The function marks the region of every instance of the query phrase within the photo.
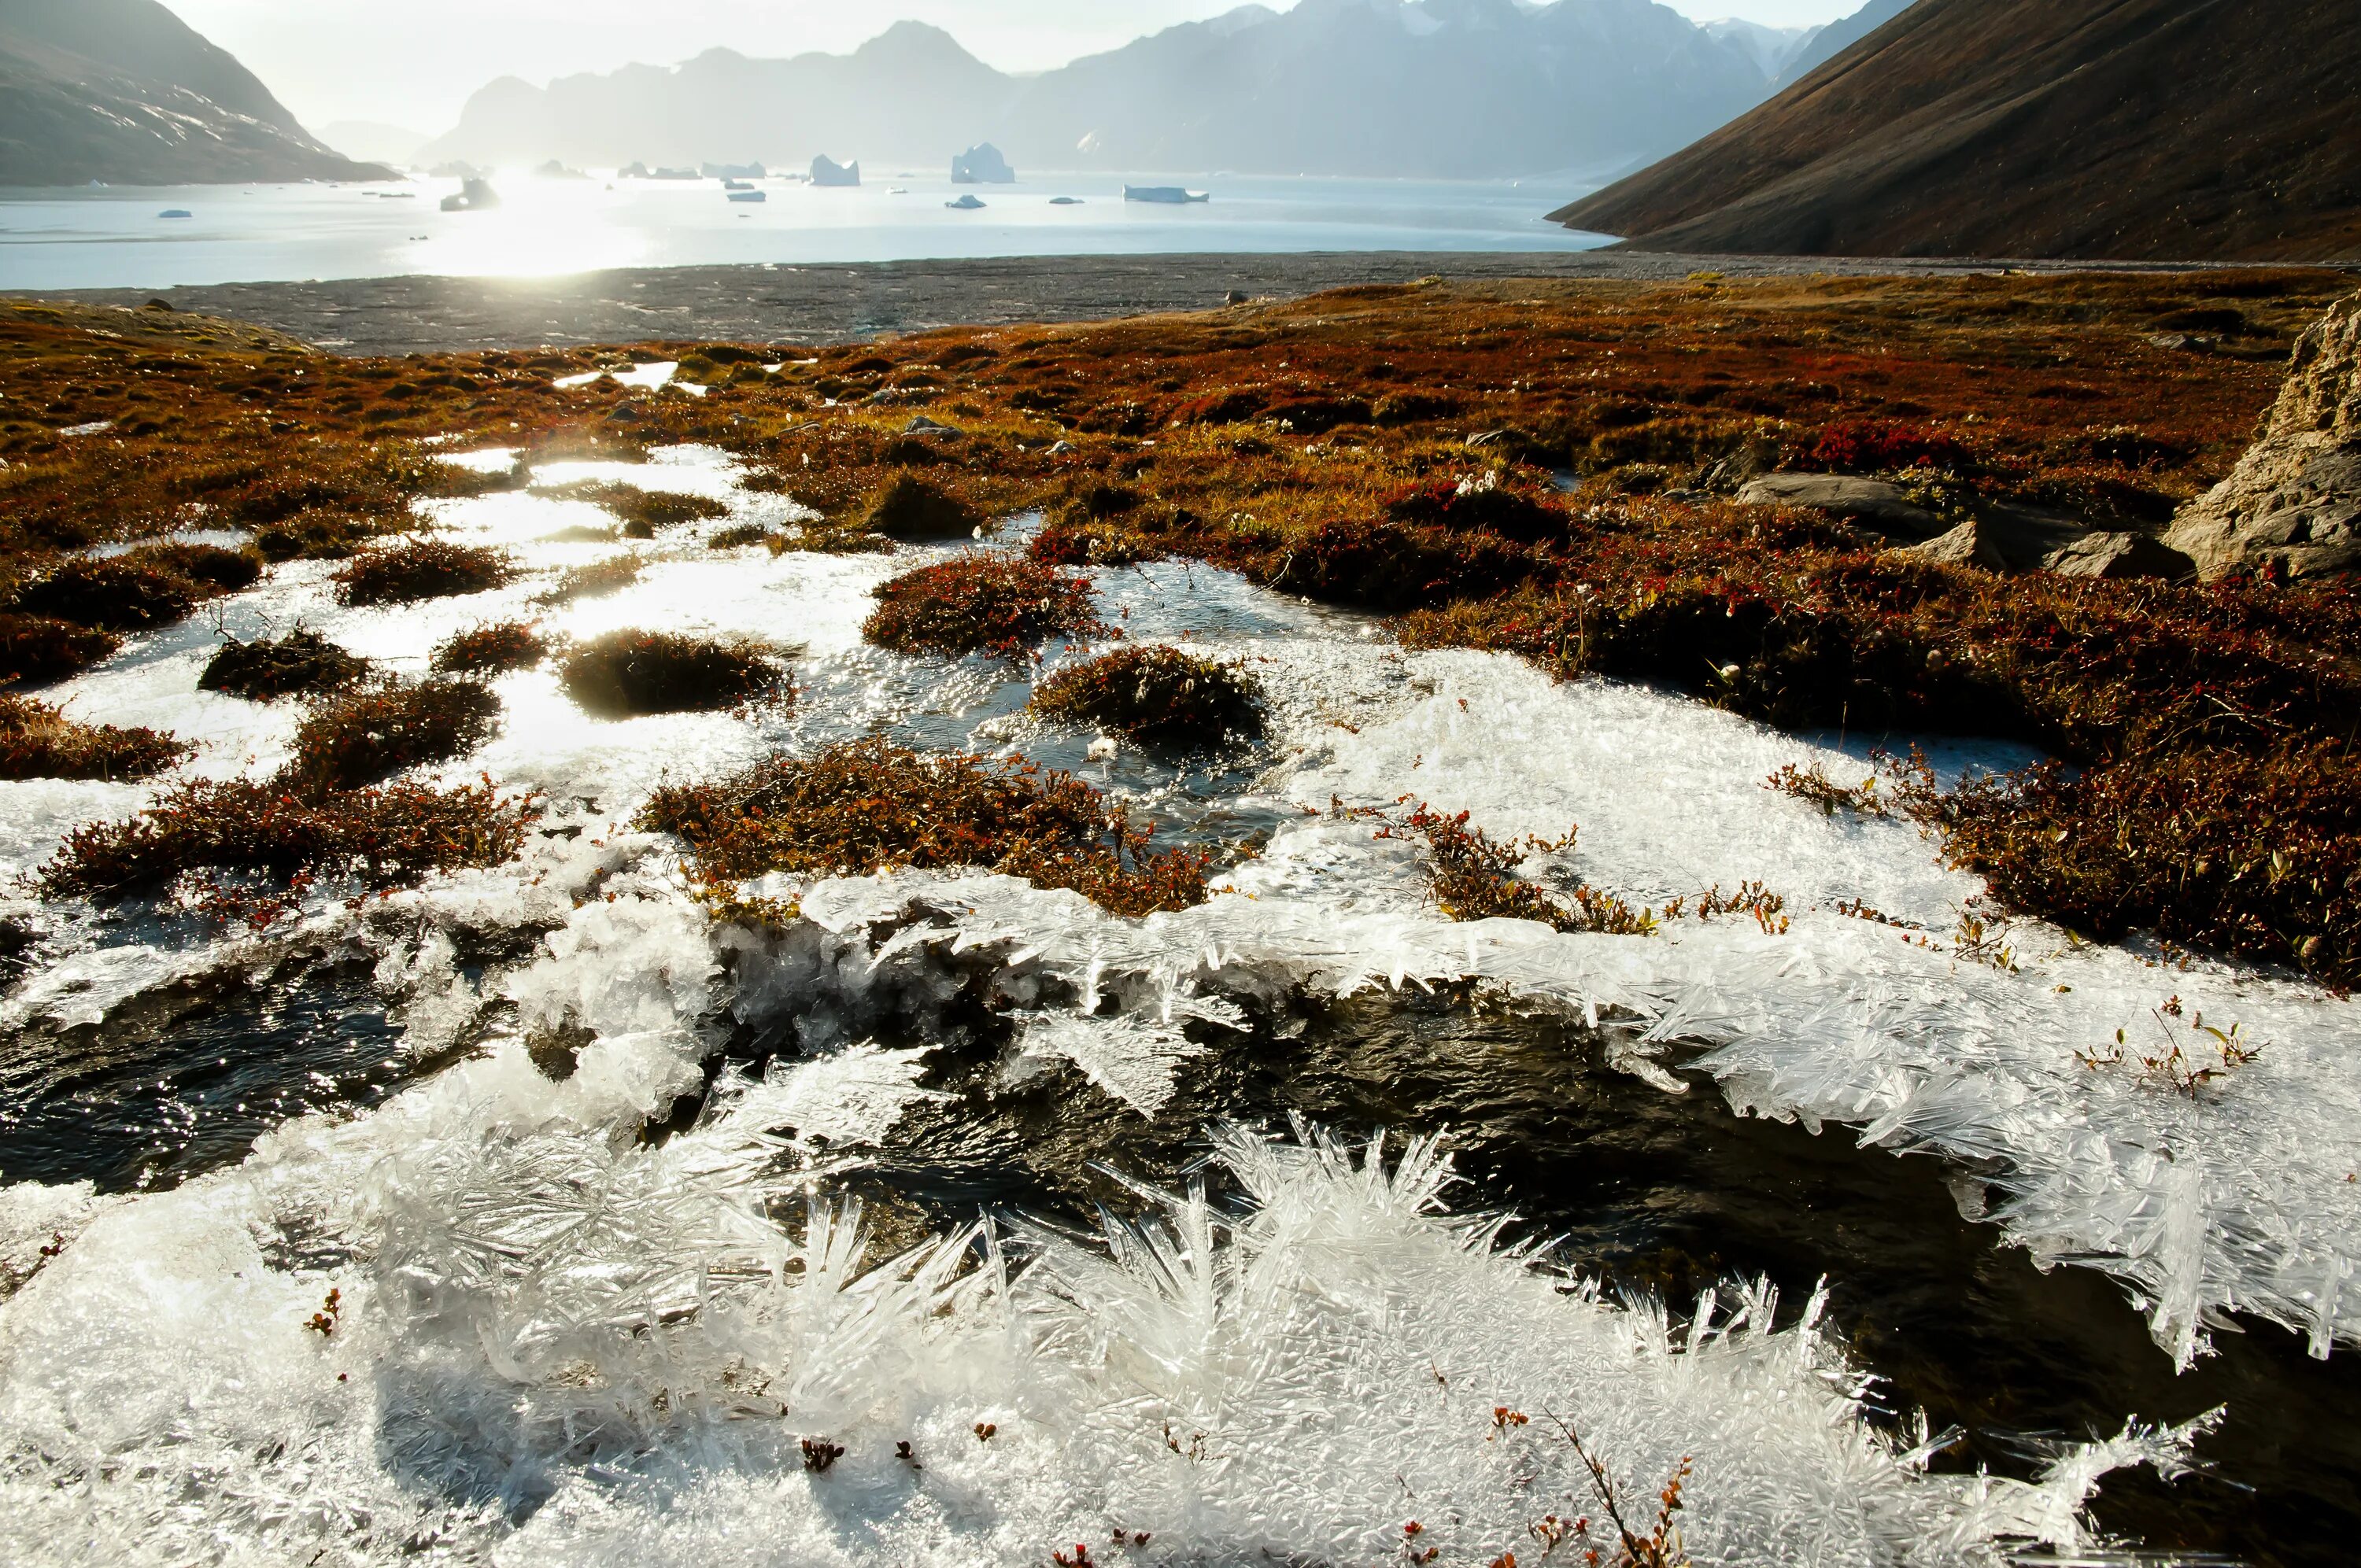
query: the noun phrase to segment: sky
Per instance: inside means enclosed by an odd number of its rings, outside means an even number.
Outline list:
[[[237,56],[308,126],[373,120],[434,135],[454,126],[467,96],[496,76],[513,74],[533,81],[638,62],[672,63],[719,45],[756,56],[848,50],[900,19],[915,18],[944,27],[982,60],[1009,71],[1045,69],[1177,23],[1222,13],[1237,0],[164,0],[190,25]],[[1861,0],[1669,0],[1674,7],[1702,20],[1735,15],[1773,26],[1813,25],[1850,13]]]

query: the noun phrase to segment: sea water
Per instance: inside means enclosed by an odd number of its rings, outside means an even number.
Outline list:
[[[503,203],[491,211],[444,214],[439,203],[459,182],[424,178],[374,183],[0,191],[0,289],[144,288],[407,275],[538,276],[608,268],[724,263],[812,263],[1055,255],[1390,250],[1567,252],[1607,243],[1547,223],[1545,214],[1583,192],[1547,184],[1220,176],[1034,174],[1011,186],[952,187],[942,173],[871,172],[862,188],[823,189],[775,179],[758,182],[766,203],[730,203],[719,182],[493,176]],[[1210,202],[1179,206],[1124,202],[1125,183],[1183,184],[1210,193]],[[986,203],[980,212],[950,211],[944,202],[972,192]]]

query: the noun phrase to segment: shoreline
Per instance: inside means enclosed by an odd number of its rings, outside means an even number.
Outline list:
[[[773,342],[818,345],[950,327],[1071,323],[1220,307],[1233,291],[1259,301],[1289,300],[1355,284],[1400,284],[1433,275],[1468,283],[1525,278],[1667,282],[1706,270],[1734,278],[1784,276],[1938,276],[1994,271],[2183,273],[2250,264],[1717,256],[1617,249],[1585,251],[1217,253],[977,258],[820,265],[752,264],[619,269],[538,279],[429,276],[211,285],[161,290],[75,290],[12,293],[14,298],[137,308],[159,299],[177,310],[252,323],[344,354],[363,356],[675,341]]]

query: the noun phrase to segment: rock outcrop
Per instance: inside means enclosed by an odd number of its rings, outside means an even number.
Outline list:
[[[1912,544],[1930,540],[1944,532],[1947,525],[1937,513],[1910,502],[1901,487],[1881,480],[1829,474],[1778,473],[1750,481],[1738,491],[1735,499],[1741,504],[1784,505],[1815,508],[1849,521],[1895,543]]]
[[[1893,547],[1929,560],[2004,573],[2047,570],[2071,576],[2186,578],[2195,570],[2190,556],[2146,534],[2093,531],[2076,518],[2023,506],[1986,500],[1974,503],[1972,514],[1955,522],[1911,500],[1904,488],[1885,480],[1831,474],[1778,473],[1751,480],[1735,494],[1740,504],[1814,507],[1882,539]]]
[[[2182,510],[2165,540],[2194,559],[2202,576],[2210,578],[2247,568],[2296,578],[2361,568],[2361,294],[2338,302],[2297,342],[2287,379],[2260,437],[2221,484]]]

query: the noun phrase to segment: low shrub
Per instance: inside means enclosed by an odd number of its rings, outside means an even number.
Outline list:
[[[1993,894],[2011,908],[2033,911],[2085,935],[2111,938],[2139,928],[2173,942],[2290,964],[2341,985],[2361,973],[2361,915],[2350,891],[2361,885],[2361,769],[2341,740],[2281,746],[2257,756],[2218,750],[2147,756],[2078,771],[2053,762],[2003,775],[1972,777],[1945,795],[1922,762],[1903,768],[1895,799],[1902,809],[1941,832],[1949,859],[1987,878]]]
[[[1379,829],[1381,836],[1404,837],[1414,834],[1424,841],[1429,893],[1445,916],[1463,923],[1498,917],[1537,921],[1560,931],[1644,936],[1655,930],[1655,918],[1647,909],[1634,909],[1621,899],[1578,884],[1562,898],[1517,874],[1521,864],[1532,854],[1566,852],[1574,846],[1574,832],[1555,843],[1531,838],[1521,844],[1495,842],[1479,828],[1470,827],[1467,812],[1446,816],[1420,804],[1398,825]]]
[[[720,641],[626,629],[577,646],[561,661],[561,676],[568,692],[586,711],[607,718],[725,708],[754,699],[785,695],[786,673],[774,649],[750,640]]]
[[[907,653],[954,657],[980,652],[1010,659],[1028,655],[1038,642],[1052,637],[1083,638],[1107,630],[1093,612],[1091,584],[1033,559],[995,553],[976,553],[894,576],[876,590],[877,608],[863,623],[863,637],[876,645]]]
[[[707,548],[718,550],[764,544],[772,538],[772,532],[766,526],[755,523],[743,523],[719,530],[707,538]]]
[[[1128,645],[1057,672],[1037,688],[1031,704],[1035,711],[1055,721],[1116,731],[1155,746],[1206,750],[1233,740],[1250,740],[1263,733],[1259,685],[1237,663],[1224,663],[1171,647]]]
[[[863,511],[862,524],[868,531],[902,542],[942,541],[972,537],[983,525],[983,518],[957,498],[906,470],[898,472],[871,500]]]
[[[198,687],[266,702],[292,694],[340,690],[358,684],[370,671],[369,662],[331,643],[315,632],[300,627],[280,639],[241,641],[232,638],[218,649],[199,678]]]
[[[1305,397],[1270,404],[1262,411],[1263,418],[1301,433],[1321,434],[1345,424],[1369,424],[1374,413],[1367,401],[1356,398]]]
[[[234,550],[213,544],[181,543],[165,543],[143,546],[126,553],[119,559],[131,564],[177,575],[197,587],[201,598],[242,590],[261,579],[265,563],[258,551]]]
[[[414,686],[378,685],[328,698],[308,715],[298,729],[292,757],[276,782],[282,790],[315,799],[330,792],[348,791],[376,784],[411,766],[448,761],[476,749],[494,733],[501,708],[498,696],[472,682],[432,678]]]
[[[1481,528],[1521,542],[1533,543],[1564,538],[1568,529],[1565,512],[1519,488],[1501,484],[1496,473],[1488,472],[1479,477],[1462,480],[1434,479],[1399,488],[1386,495],[1380,502],[1389,516],[1397,521],[1451,528]]]
[[[1192,906],[1205,898],[1205,851],[1150,850],[1151,830],[1070,773],[965,755],[928,756],[875,738],[837,744],[807,760],[776,755],[744,773],[709,784],[661,788],[642,815],[642,827],[675,834],[690,845],[696,874],[717,892],[772,872],[858,876],[890,868],[985,867],[1048,887],[1076,890],[1114,913],[1131,916]]]
[[[1130,565],[1164,558],[1165,552],[1140,529],[1107,520],[1071,514],[1046,521],[1028,540],[1026,554],[1032,561],[1048,565]]]
[[[552,587],[535,598],[536,604],[552,607],[565,605],[579,599],[603,597],[616,593],[639,580],[646,563],[638,554],[630,554],[566,570]]]
[[[180,573],[122,556],[104,558],[79,557],[19,588],[13,608],[20,613],[113,630],[136,630],[169,624],[184,617],[202,595],[196,586]]]
[[[1825,425],[1804,455],[1803,466],[1848,473],[1876,473],[1919,467],[1961,470],[1972,465],[1972,454],[1957,439],[1938,430],[1918,424],[1870,421],[1847,421]]]
[[[317,510],[305,511],[257,529],[254,547],[266,561],[278,562],[297,559],[341,559],[348,557],[381,533],[401,531],[414,525],[415,520],[407,514],[390,520],[346,512]]]
[[[546,657],[552,645],[530,624],[511,622],[480,626],[456,634],[437,646],[431,656],[431,668],[439,673],[458,674],[503,673],[533,666]]]
[[[121,638],[108,631],[48,617],[0,611],[0,685],[40,685],[64,679],[110,656],[120,645]]]
[[[356,607],[408,603],[430,598],[472,595],[504,587],[516,576],[516,565],[505,552],[438,539],[423,539],[392,547],[374,549],[359,555],[335,575],[339,602]]]
[[[192,746],[152,729],[89,725],[69,719],[52,706],[19,696],[0,695],[0,779],[138,780],[175,766],[194,751]]]
[[[288,792],[279,780],[192,781],[175,786],[130,820],[89,825],[69,833],[58,855],[38,876],[44,895],[113,899],[159,889],[185,874],[207,872],[250,872],[286,881],[324,873],[351,875],[373,888],[412,885],[432,872],[499,865],[516,855],[534,812],[531,799],[501,798],[489,784],[442,791],[410,783],[308,798]]]

